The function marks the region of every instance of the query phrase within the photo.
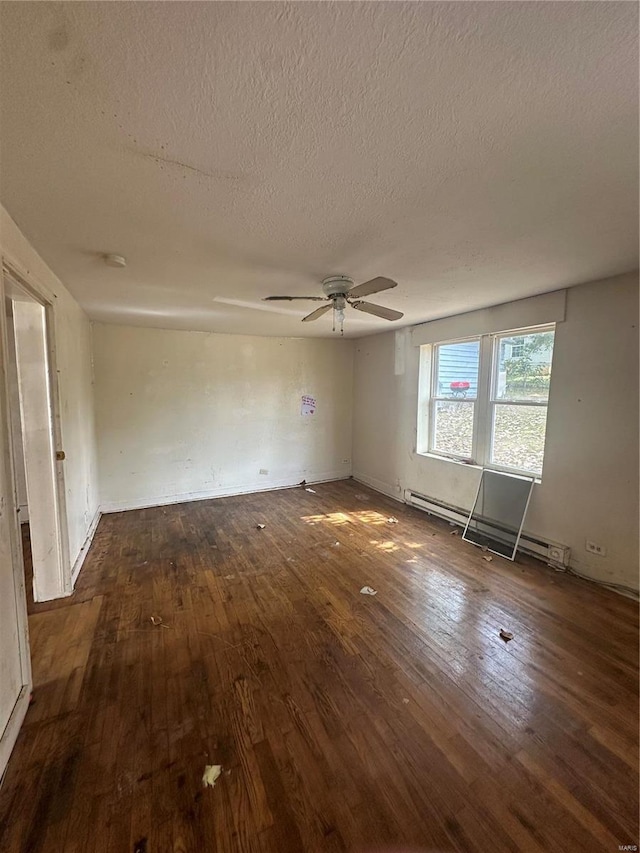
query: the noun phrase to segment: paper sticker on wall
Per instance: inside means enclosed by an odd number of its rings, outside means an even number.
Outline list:
[[[301,399],[301,415],[313,415],[315,411],[316,407],[316,399],[310,396],[303,395]]]

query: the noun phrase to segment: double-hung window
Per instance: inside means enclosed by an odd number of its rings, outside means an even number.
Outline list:
[[[547,412],[554,338],[554,325],[427,345],[421,348],[421,385],[418,432],[418,451],[496,469],[541,476],[544,452]]]

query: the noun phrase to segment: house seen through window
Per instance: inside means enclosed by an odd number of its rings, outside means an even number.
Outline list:
[[[554,337],[554,326],[493,335],[485,335],[460,341],[446,342],[422,347],[421,371],[428,372],[428,381],[421,380],[422,396],[420,408],[419,451],[508,471],[541,475],[543,462]]]

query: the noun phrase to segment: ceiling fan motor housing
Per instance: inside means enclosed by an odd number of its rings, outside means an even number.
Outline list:
[[[337,296],[345,296],[354,284],[354,280],[346,276],[334,276],[323,279],[322,288],[325,295],[329,298]]]

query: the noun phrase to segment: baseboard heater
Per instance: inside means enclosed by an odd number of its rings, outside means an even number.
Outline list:
[[[544,540],[523,532],[520,538],[518,549],[523,552],[542,560],[549,565],[559,569],[569,568],[570,548],[562,544]],[[405,490],[404,499],[407,504],[440,518],[464,527],[470,512],[461,508],[409,490]]]

